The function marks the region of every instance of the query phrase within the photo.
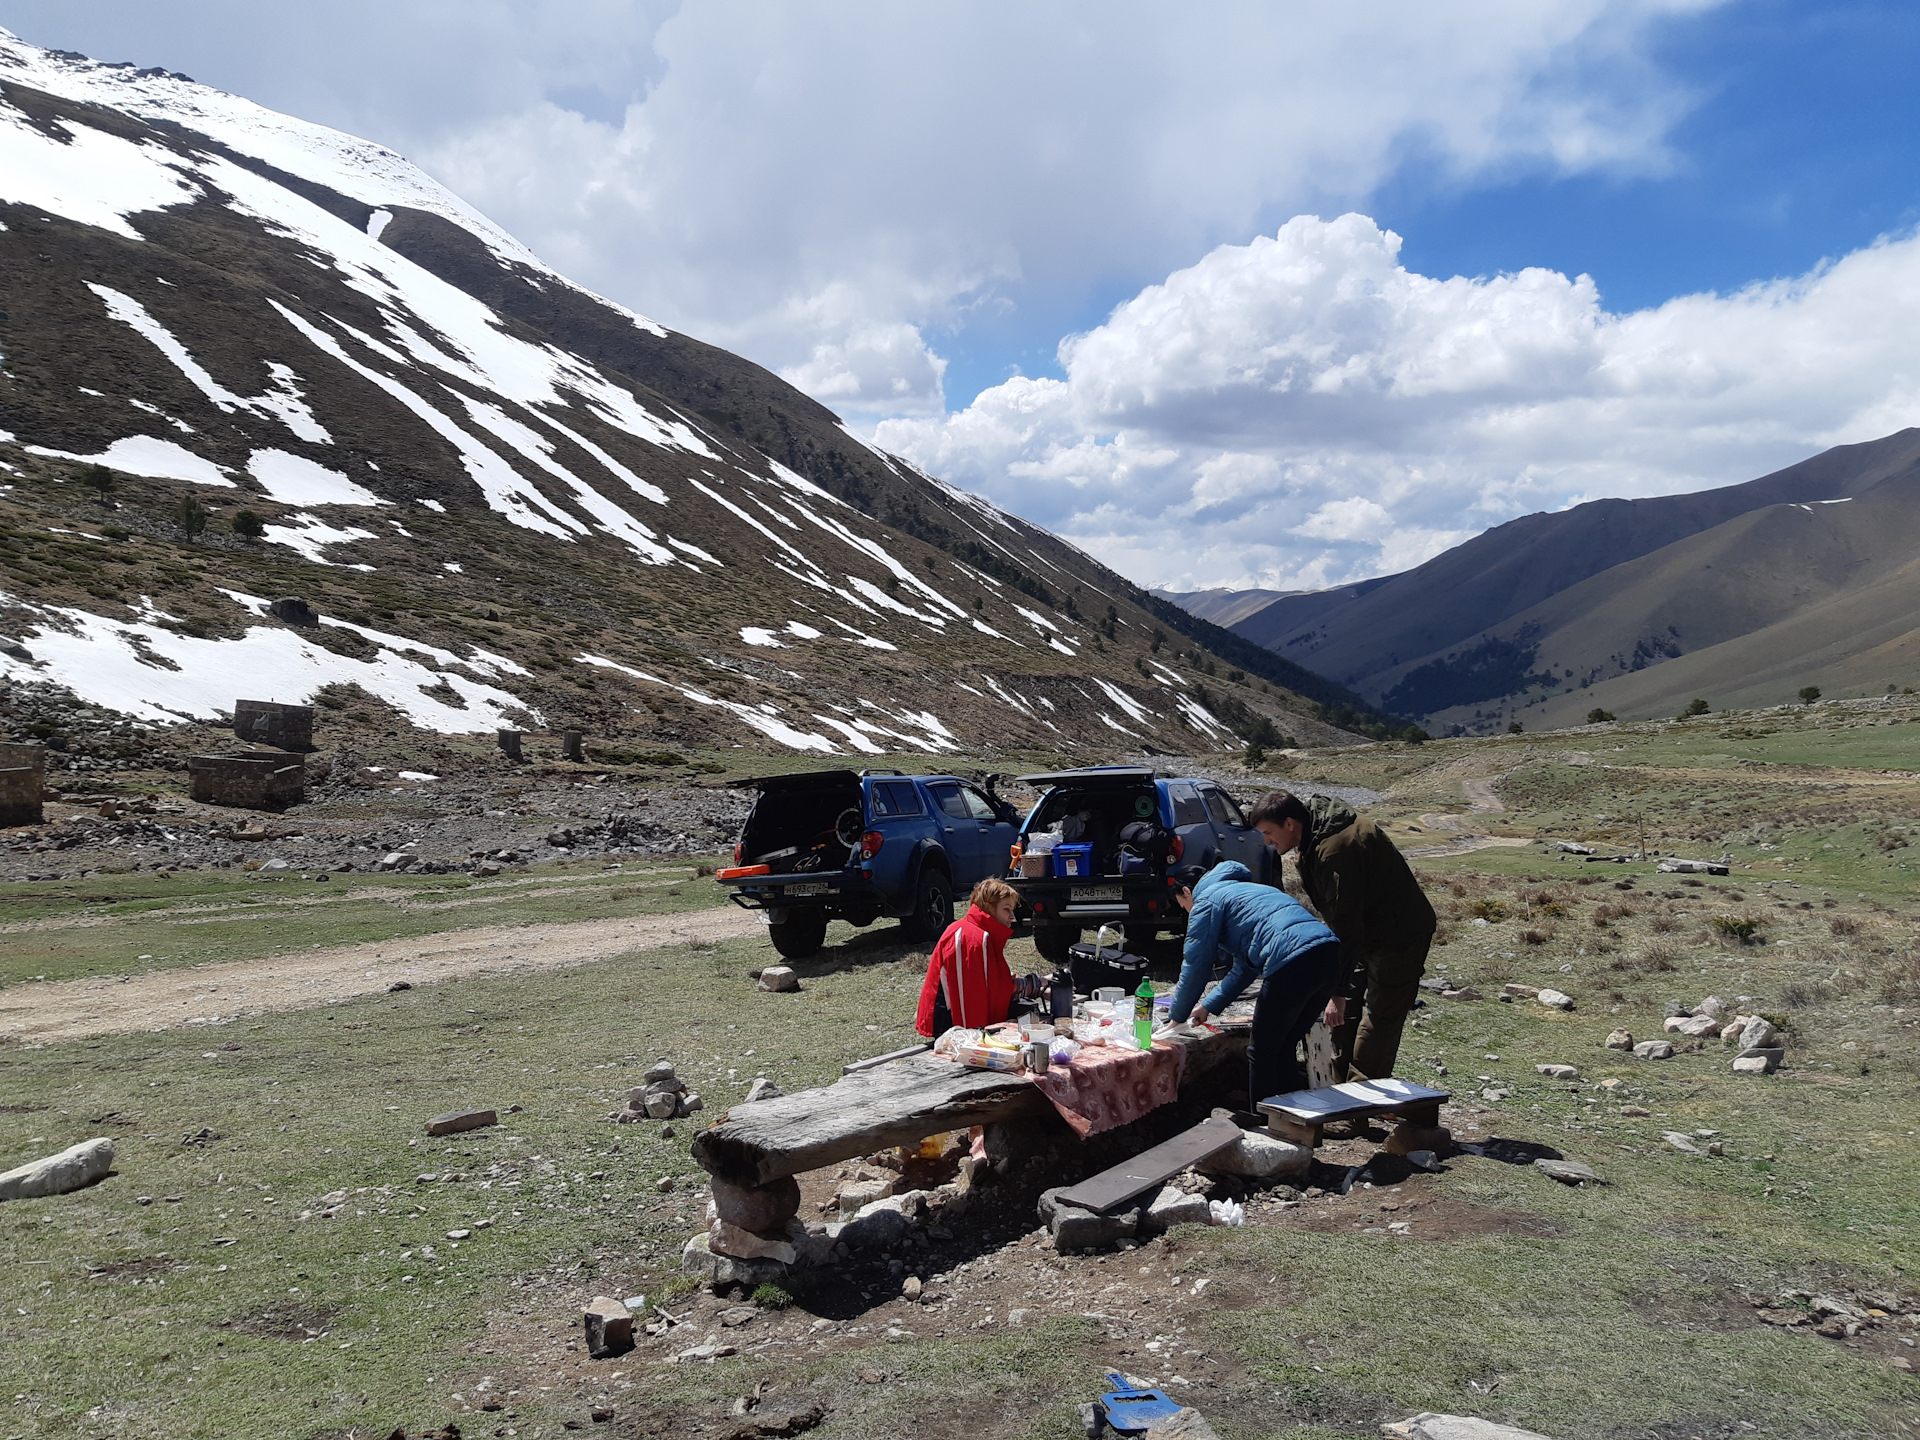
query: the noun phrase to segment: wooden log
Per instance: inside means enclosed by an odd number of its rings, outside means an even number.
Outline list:
[[[969,1069],[938,1056],[923,1054],[850,1074],[826,1087],[732,1107],[692,1140],[692,1158],[710,1173],[739,1186],[754,1186],[948,1131],[1055,1113],[1046,1097],[1023,1076]],[[1188,1050],[1183,1086],[1208,1082],[1217,1066],[1243,1057],[1247,1037],[1243,1030],[1207,1035],[1166,1037]]]

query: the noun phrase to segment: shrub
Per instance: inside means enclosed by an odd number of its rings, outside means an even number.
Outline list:
[[[82,483],[94,491],[103,502],[114,487],[115,481],[113,473],[104,465],[92,464],[82,468],[79,477]]]
[[[1552,938],[1551,933],[1529,928],[1521,932],[1519,937],[1522,943],[1535,946],[1544,945]]]
[[[1819,699],[1822,693],[1818,686],[1809,685],[1800,689],[1798,694],[1803,703],[1811,704]]]
[[[794,1297],[784,1288],[777,1284],[769,1282],[762,1284],[755,1289],[752,1295],[752,1302],[758,1307],[773,1310],[784,1310],[792,1305]]]
[[[1836,936],[1850,936],[1857,935],[1861,929],[1860,923],[1856,918],[1845,916],[1833,916],[1830,921],[1830,932]]]
[[[1519,734],[1524,733],[1522,724],[1516,720],[1509,725],[1507,734]]]
[[[248,540],[256,540],[263,536],[265,531],[265,522],[259,514],[249,509],[243,509],[236,513],[231,522],[231,528],[236,535]]]
[[[1685,718],[1703,715],[1710,713],[1710,707],[1707,701],[1702,698],[1694,698],[1678,718]]]
[[[1653,917],[1649,923],[1650,928],[1654,933],[1661,934],[1673,933],[1680,928],[1680,922],[1669,915],[1661,914]]]
[[[196,537],[206,530],[209,514],[196,498],[189,495],[181,499],[173,508],[171,514],[175,525],[190,537]]]
[[[1754,917],[1737,917],[1729,915],[1713,916],[1709,922],[1711,928],[1718,936],[1744,945],[1756,943],[1762,922]]]
[[[1614,721],[1616,717],[1613,713],[1599,707],[1595,707],[1588,712],[1587,723],[1594,724]]]
[[[1497,923],[1507,918],[1509,911],[1503,902],[1489,898],[1483,898],[1473,902],[1469,908],[1472,915],[1486,920],[1492,923]]]

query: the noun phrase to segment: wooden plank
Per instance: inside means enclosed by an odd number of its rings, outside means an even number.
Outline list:
[[[709,1172],[742,1186],[756,1186],[896,1145],[916,1143],[926,1136],[1050,1110],[1049,1101],[1023,1076],[967,1068],[940,1057],[925,1054],[849,1075],[826,1087],[731,1108],[692,1141],[692,1157]]]
[[[1107,1211],[1159,1184],[1238,1140],[1241,1128],[1228,1119],[1212,1118],[1063,1192],[1059,1198],[1069,1204],[1099,1212]]]
[[[739,1185],[754,1186],[944,1132],[1053,1112],[1049,1101],[1024,1076],[969,1069],[937,1056],[919,1055],[849,1074],[828,1086],[765,1101],[734,1106],[692,1140],[692,1158],[707,1171]],[[1211,1083],[1217,1068],[1243,1058],[1248,1036],[1241,1030],[1165,1038],[1187,1051],[1182,1088]]]
[[[1280,1116],[1302,1123],[1319,1125],[1335,1120],[1363,1118],[1418,1106],[1433,1107],[1451,1100],[1451,1093],[1391,1078],[1378,1081],[1352,1081],[1319,1089],[1293,1092],[1259,1101],[1257,1108],[1264,1114]]]
[[[853,1074],[925,1052],[931,1049],[933,1041],[923,1041],[916,1044],[879,1056],[851,1063],[842,1067],[842,1076]]]

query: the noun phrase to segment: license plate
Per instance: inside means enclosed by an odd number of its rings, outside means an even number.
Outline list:
[[[826,894],[829,888],[825,882],[809,882],[784,886],[784,894],[787,898]]]
[[[1119,886],[1076,886],[1070,891],[1072,903],[1097,902],[1120,902],[1123,898],[1123,888]]]

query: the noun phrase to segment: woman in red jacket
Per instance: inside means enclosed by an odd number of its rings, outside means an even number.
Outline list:
[[[1010,885],[991,877],[978,883],[971,894],[968,914],[948,927],[933,951],[918,1005],[916,1028],[922,1036],[937,1037],[952,1026],[976,1029],[1007,1020],[1019,990],[1005,958],[1005,947],[1011,933],[1018,896]]]

